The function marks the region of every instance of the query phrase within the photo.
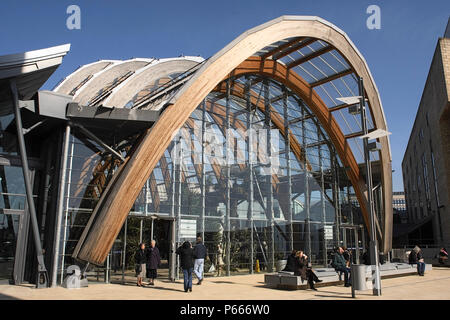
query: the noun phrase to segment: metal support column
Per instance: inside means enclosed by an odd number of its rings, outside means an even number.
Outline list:
[[[171,253],[170,268],[169,277],[171,281],[175,281],[176,277],[176,257],[177,255],[175,254],[176,250],[176,229],[175,220],[171,220]]]
[[[127,238],[127,234],[128,216],[125,221],[124,228],[124,243],[123,247],[122,264],[122,284],[125,284],[125,280],[126,262],[126,254]]]
[[[154,221],[156,218],[157,217],[153,216],[151,218],[151,227],[150,240],[149,244],[151,245],[151,241],[154,240]]]
[[[178,152],[176,158],[178,162],[178,184],[177,203],[176,208],[177,206],[177,220],[178,225],[177,236],[178,242],[180,242],[180,238],[181,216],[181,211],[182,189],[182,185],[183,157],[183,153],[182,138],[180,135],[179,140],[179,154]],[[177,266],[179,267],[180,265],[179,260],[179,256],[177,256]],[[177,272],[176,274],[176,278],[178,281],[179,277],[179,272]]]
[[[139,243],[142,243],[143,239],[143,218],[140,218],[140,222],[139,237]]]
[[[177,272],[176,271],[176,263],[177,259],[176,250],[177,241],[176,232],[177,228],[176,227],[177,220],[175,218],[176,211],[175,210],[175,203],[176,181],[176,172],[175,168],[176,164],[175,162],[176,146],[176,141],[173,141],[172,155],[171,162],[172,167],[171,168],[171,217],[175,219],[172,220],[171,229],[171,249],[170,256],[171,254],[170,271],[170,277],[169,275],[170,280],[175,281]]]
[[[230,162],[229,155],[226,151],[226,218],[225,216],[226,222],[226,253],[225,251],[226,259],[226,264],[227,266],[226,271],[226,275],[230,277],[231,255],[231,219],[230,221],[231,213],[231,203],[230,198],[231,194],[230,185],[231,181]],[[230,143],[228,135],[230,131],[230,94],[231,88],[230,81],[229,77],[226,82],[226,110],[225,129],[227,134],[226,141],[227,151],[230,147]]]
[[[58,197],[57,218],[55,230],[54,247],[53,259],[52,276],[52,287],[56,287],[57,285],[58,263],[60,255],[61,233],[61,229],[62,219],[64,207],[65,179],[67,170],[67,163],[70,133],[71,127],[67,124],[65,129],[65,133],[63,147],[63,153],[61,163],[62,167],[60,177]]]
[[[28,162],[24,137],[21,116],[19,106],[19,99],[15,79],[11,79],[10,82],[10,87],[13,103],[19,148],[21,159],[27,198],[27,202],[30,215],[37,258],[38,263],[38,267],[36,283],[36,288],[43,288],[48,287],[48,274],[46,269],[43,255],[37,218],[36,213],[35,204],[33,198],[33,189],[30,178],[31,174],[28,166]]]
[[[65,260],[65,253],[67,240],[68,222],[69,216],[70,190],[72,174],[74,148],[75,144],[74,140],[74,136],[72,134],[72,140],[70,148],[70,157],[68,173],[66,193],[65,197],[64,218],[64,229],[62,241],[63,244],[61,258],[61,273],[60,284],[63,285],[63,280]]]
[[[307,164],[308,166],[307,160],[306,162],[307,156],[307,145],[306,141],[305,124],[302,120],[302,132],[303,154],[303,162],[304,180],[305,190],[304,188],[305,202],[306,216],[305,223],[305,227],[304,229],[306,234],[305,237],[306,242],[305,249],[307,255],[311,260],[311,244],[310,221],[310,201],[309,174]],[[302,117],[304,117],[306,112],[305,107],[302,103]]]
[[[285,87],[283,90],[283,108],[284,120],[285,142],[285,155],[286,159],[287,179],[287,185],[288,203],[287,210],[288,208],[287,216],[289,232],[289,251],[292,252],[294,248],[293,239],[293,226],[292,199],[291,201],[292,195],[292,182],[291,175],[290,154],[291,150],[290,143],[288,108],[288,95],[287,90]]]
[[[372,273],[373,295],[380,296],[381,294],[381,285],[379,263],[379,258],[377,244],[376,227],[373,196],[372,174],[370,158],[370,153],[368,147],[368,137],[363,138],[364,150],[364,154],[366,169],[367,188],[369,213],[370,217],[370,253],[372,268]],[[367,118],[365,104],[365,96],[363,83],[363,79],[360,77],[358,82],[359,88],[360,101],[361,121],[364,135],[368,134]]]
[[[266,198],[266,215],[269,219],[270,229],[270,259],[268,269],[269,272],[273,272],[275,268],[275,264],[274,223],[273,197],[272,176],[271,157],[272,153],[271,146],[271,109],[270,99],[269,84],[267,80],[264,80],[263,84],[264,88],[265,122],[265,129],[267,130],[266,139],[266,156],[268,159],[268,172],[266,172],[267,195]]]
[[[336,245],[339,245],[340,231],[339,233],[341,221],[341,204],[340,185],[340,181],[339,177],[340,171],[339,172],[338,162],[336,158],[335,150],[331,148],[330,152],[331,150],[333,154],[331,157],[332,161],[333,173],[333,185],[334,191],[333,193],[334,199],[333,199],[335,207],[335,225],[336,223],[335,232],[335,240],[334,241]]]
[[[202,120],[201,131],[202,129],[201,140],[202,138],[201,144],[202,148],[201,153],[201,195],[202,206],[200,226],[200,231],[202,239],[204,242],[205,226],[206,204],[206,186],[205,163],[205,146],[206,140],[205,136],[206,128],[206,99],[204,99],[202,106]],[[228,179],[227,182],[228,184]]]
[[[325,184],[324,177],[323,162],[322,145],[318,145],[318,151],[320,171],[321,196],[322,218],[322,226],[325,234],[326,219],[326,215],[325,192]],[[327,240],[325,236],[324,235],[323,240],[322,256],[324,267],[327,267]],[[317,135],[318,141],[319,141],[325,137],[321,137],[319,125],[316,122],[317,128]]]
[[[248,221],[248,227],[250,231],[250,256],[249,273],[253,275],[254,269],[254,248],[253,213],[253,201],[254,197],[253,186],[253,163],[254,159],[253,148],[252,116],[252,112],[250,94],[250,85],[251,81],[247,77],[245,87],[245,94],[247,113],[247,119],[246,123],[247,137],[248,164],[248,199],[247,197],[248,205],[247,219]]]

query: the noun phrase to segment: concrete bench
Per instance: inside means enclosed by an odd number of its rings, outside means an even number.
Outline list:
[[[265,284],[271,287],[275,287],[281,289],[289,289],[293,290],[298,289],[305,289],[309,287],[306,281],[302,281],[300,276],[295,276],[293,272],[288,272],[280,271],[282,272],[265,274],[264,279]],[[403,263],[389,263],[387,264],[380,265],[380,272],[381,278],[388,278],[411,275],[417,273],[417,269],[415,265],[413,266]],[[340,274],[331,268],[314,268],[313,270],[322,282],[316,284],[316,287],[330,286],[335,285],[343,284],[343,280]],[[367,265],[366,268],[366,285],[369,290],[373,287],[371,282],[372,276],[371,266]],[[425,272],[432,270],[432,264],[426,264]]]

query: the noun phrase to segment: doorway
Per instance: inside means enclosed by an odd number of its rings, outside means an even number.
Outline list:
[[[361,226],[346,226],[341,228],[341,239],[340,244],[348,249],[352,254],[352,263],[360,264],[360,259],[365,247],[364,234]]]
[[[106,262],[106,270],[111,274],[109,278],[111,282],[131,285],[135,285],[136,280],[135,273],[135,255],[141,242],[145,243],[146,247],[150,246],[151,239],[156,240],[156,246],[159,250],[161,258],[161,264],[158,270],[158,280],[164,280],[171,279],[171,271],[174,267],[172,265],[172,243],[174,240],[174,218],[164,216],[152,215],[140,215],[131,213],[128,217],[111,251],[110,258]]]
[[[25,193],[22,168],[14,166],[0,165],[0,284],[21,284],[24,280],[24,276],[26,253],[27,234],[29,219]]]

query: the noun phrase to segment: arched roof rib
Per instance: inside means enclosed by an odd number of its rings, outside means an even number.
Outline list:
[[[62,80],[53,90],[53,91],[69,95],[73,95],[89,80],[97,73],[114,64],[120,62],[119,60],[100,60],[95,62],[81,66],[72,73]]]
[[[173,95],[167,107],[153,127],[147,132],[134,152],[124,164],[109,192],[98,204],[97,218],[90,230],[85,230],[86,237],[83,243],[79,243],[78,258],[98,264],[103,262],[111,246],[136,198],[159,159],[171,142],[172,134],[182,127],[191,114],[208,94],[224,79],[234,72],[236,68],[246,61],[255,60],[263,67],[272,60],[272,67],[277,69],[264,72],[270,76],[276,75],[282,68],[286,70],[283,77],[280,73],[277,80],[292,88],[294,79],[302,88],[295,93],[309,89],[309,96],[301,96],[310,108],[316,103],[325,106],[317,116],[323,125],[330,121],[327,132],[346,167],[367,222],[367,204],[366,187],[354,156],[355,152],[343,134],[342,127],[351,126],[352,117],[348,117],[336,102],[336,98],[349,92],[356,92],[355,77],[362,77],[373,128],[388,130],[377,88],[365,60],[345,33],[330,23],[318,17],[292,16],[283,16],[245,32],[201,65]],[[387,252],[391,245],[392,217],[392,203],[391,199],[392,187],[391,156],[388,136],[379,139],[382,146],[379,156],[382,167],[383,203],[385,211],[383,225],[384,234],[381,245],[382,250]],[[318,93],[321,89],[332,103],[325,104]],[[336,111],[347,119],[339,124],[333,115]],[[105,222],[114,220],[115,224]]]
[[[103,104],[108,106],[108,105],[116,107],[124,107],[128,101],[129,101],[137,94],[148,86],[153,84],[156,81],[162,78],[167,77],[175,73],[182,73],[196,65],[204,61],[204,59],[200,57],[195,57],[188,56],[182,57],[155,60],[147,66],[136,71],[134,75],[123,82],[113,89],[109,97],[104,100]]]
[[[124,61],[109,66],[96,74],[82,87],[78,90],[74,96],[74,101],[84,105],[93,104],[98,104],[93,102],[93,99],[98,99],[102,93],[110,90],[117,86],[120,82],[125,80],[132,75],[139,69],[144,67],[151,63],[154,59],[145,59],[138,58]]]

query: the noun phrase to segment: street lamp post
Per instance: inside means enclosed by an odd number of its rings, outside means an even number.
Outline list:
[[[379,149],[378,142],[369,143],[369,139],[374,139],[389,135],[390,133],[382,129],[378,129],[370,133],[368,131],[368,124],[365,103],[365,97],[364,92],[363,79],[359,76],[358,81],[359,96],[336,98],[340,101],[349,106],[348,112],[354,115],[360,114],[361,118],[362,136],[360,137],[363,141],[365,166],[366,168],[367,192],[369,217],[370,221],[369,229],[370,240],[369,247],[372,273],[373,295],[380,296],[381,294],[381,286],[378,249],[377,245],[376,232],[375,209],[374,210],[372,173],[370,159],[370,151],[373,149]]]
[[[364,153],[366,172],[367,188],[370,224],[370,240],[369,245],[372,274],[373,295],[377,296],[381,296],[381,285],[379,265],[379,258],[377,245],[375,215],[373,199],[373,192],[372,173],[370,159],[369,143],[367,119],[365,104],[364,88],[363,84],[363,80],[360,76],[358,80],[359,94],[359,100],[362,129],[364,135],[362,136],[363,141]]]

